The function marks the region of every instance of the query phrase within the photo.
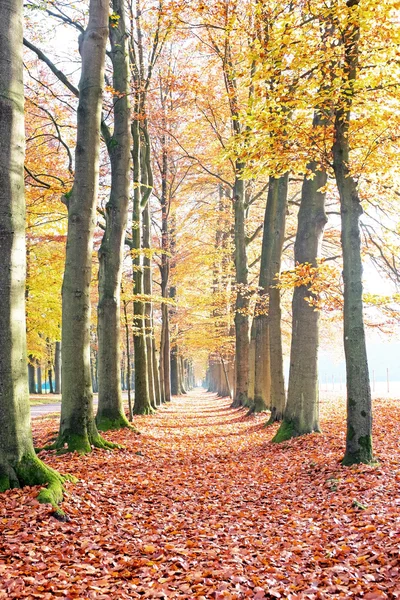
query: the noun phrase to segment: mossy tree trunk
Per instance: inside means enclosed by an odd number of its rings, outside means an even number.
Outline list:
[[[319,313],[306,299],[313,295],[308,285],[303,285],[294,288],[292,307],[292,340],[291,345],[288,399],[283,421],[274,439],[277,442],[308,433],[320,431],[319,422],[318,397],[318,356],[319,334]],[[295,264],[309,263],[312,267],[317,267],[317,259],[320,253],[324,228],[327,221],[325,210],[325,193],[319,191],[327,182],[327,173],[318,169],[317,164],[314,162],[309,164],[307,169],[312,176],[305,176],[302,189],[295,246]],[[319,117],[314,118],[314,127],[319,126]]]
[[[25,144],[24,133],[24,101],[22,45],[23,0],[15,0],[11,2],[0,2],[0,157],[0,330],[1,334],[0,359],[0,492],[19,486],[49,484],[48,488],[40,491],[39,500],[55,505],[63,499],[63,479],[58,473],[47,467],[36,457],[31,434],[27,360],[25,306],[26,257],[25,240],[24,157]]]
[[[106,142],[111,164],[111,188],[110,197],[105,209],[105,229],[99,252],[98,354],[98,409],[96,417],[96,423],[99,430],[117,429],[123,427],[130,427],[123,408],[121,385],[120,294],[124,248],[130,191],[130,155],[131,147],[129,91],[130,87],[129,51],[126,33],[125,16],[126,5],[125,0],[112,0],[113,14],[118,16],[118,20],[114,20],[109,29],[111,48],[110,54],[113,67],[113,87],[117,94],[113,98],[114,129],[112,136],[107,136]]]
[[[79,87],[79,102],[77,114],[77,140],[75,156],[75,176],[72,190],[65,199],[68,209],[68,232],[65,269],[62,290],[62,346],[63,350],[62,373],[62,401],[60,431],[55,445],[62,448],[67,447],[69,451],[90,452],[93,446],[102,447],[108,445],[98,433],[93,414],[93,397],[90,366],[90,290],[94,227],[96,223],[96,209],[98,189],[100,132],[105,53],[108,30],[108,2],[104,0],[90,0],[88,27],[79,39],[79,47],[82,60],[82,69]]]
[[[343,257],[344,305],[344,344],[346,364],[347,390],[347,426],[346,449],[343,464],[370,463],[374,461],[372,446],[372,416],[371,395],[363,318],[362,281],[362,264],[359,220],[362,210],[356,182],[349,168],[350,155],[349,130],[352,104],[357,73],[358,53],[358,43],[360,34],[359,19],[359,0],[347,0],[347,23],[343,33],[344,57],[342,95],[335,113],[333,155],[333,163],[336,181],[339,192],[341,208],[341,241]]]

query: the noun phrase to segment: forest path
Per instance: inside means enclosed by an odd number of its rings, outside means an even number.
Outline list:
[[[37,489],[11,490],[0,497],[0,598],[85,598],[93,599],[168,598],[201,599],[286,598],[291,600],[347,597],[374,599],[399,597],[398,544],[400,524],[398,427],[400,408],[397,402],[382,401],[378,409],[376,447],[383,466],[344,468],[338,464],[344,449],[344,404],[321,402],[323,434],[306,436],[277,446],[269,442],[277,426],[265,429],[266,415],[247,417],[245,409],[231,410],[230,400],[197,390],[162,407],[154,416],[134,418],[142,434],[122,430],[106,434],[106,438],[124,444],[125,448],[111,452],[96,450],[86,456],[43,452],[43,459],[61,472],[71,472],[80,479],[75,485],[69,483],[62,507],[71,521],[64,523],[51,518],[50,507],[36,504]],[[35,445],[43,445],[57,429],[57,420],[34,419]],[[354,499],[368,508],[361,510],[352,504]],[[387,434],[378,435],[384,424]]]

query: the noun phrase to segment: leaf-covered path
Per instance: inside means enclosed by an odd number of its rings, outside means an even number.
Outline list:
[[[0,496],[0,598],[97,598],[105,599],[152,598],[220,599],[247,598],[364,598],[368,600],[400,597],[399,552],[400,526],[399,401],[375,401],[375,447],[380,467],[340,467],[344,437],[344,403],[321,402],[323,434],[309,436],[276,446],[269,442],[276,428],[265,429],[266,416],[247,417],[244,410],[230,410],[228,399],[218,399],[213,395],[196,391],[188,397],[179,397],[151,417],[141,417],[136,422],[143,435],[122,431],[109,434],[107,438],[124,444],[126,448],[114,452],[94,451],[90,456],[44,454],[46,462],[79,478],[77,485],[68,484],[63,508],[70,522],[59,522],[51,516],[49,507],[36,504],[37,489],[12,490]],[[57,428],[56,420],[43,419],[35,421],[36,444],[43,444]]]

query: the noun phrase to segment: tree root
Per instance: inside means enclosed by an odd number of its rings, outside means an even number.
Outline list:
[[[117,430],[121,429],[126,428],[135,432],[136,433],[140,433],[138,429],[133,425],[129,422],[125,415],[120,414],[115,417],[110,417],[103,415],[101,416],[97,415],[96,420],[96,425],[98,430],[101,431]]]
[[[156,410],[151,406],[147,406],[143,407],[136,407],[138,408],[133,407],[133,414],[136,415],[151,415],[155,414]]]
[[[85,434],[81,434],[81,435],[65,432],[52,444],[44,449],[49,450],[57,450],[57,454],[64,454],[70,452],[76,452],[80,454],[89,454],[93,448],[105,449],[109,450],[122,448],[122,446],[115,443],[109,442],[97,433],[93,435]]]
[[[17,488],[26,486],[41,485],[46,485],[48,486],[39,492],[38,499],[39,503],[46,503],[50,504],[59,511],[58,504],[63,500],[63,485],[66,481],[77,482],[76,478],[70,475],[62,475],[50,467],[46,466],[35,454],[27,454],[14,466],[1,467],[0,472],[0,491],[4,491],[11,488]]]

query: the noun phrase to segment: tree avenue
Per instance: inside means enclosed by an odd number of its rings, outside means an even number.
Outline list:
[[[375,463],[372,441],[372,405],[366,345],[369,332],[398,324],[399,238],[398,112],[397,1],[343,0],[328,5],[318,0],[274,1],[89,0],[81,3],[33,1],[25,2],[0,1],[0,490],[26,485],[49,484],[39,498],[54,505],[62,500],[64,478],[35,457],[29,420],[29,392],[40,399],[45,391],[62,395],[58,436],[47,449],[83,454],[120,448],[98,432],[132,435],[144,424],[170,410],[172,396],[187,398],[191,389],[200,385],[228,401],[241,418],[264,423],[264,438],[277,443],[320,431],[321,380],[318,371],[319,350],[343,332],[343,343],[335,342],[339,354],[343,347],[346,365],[347,431],[343,446],[343,465]],[[383,297],[371,273],[374,266],[380,270],[387,293]],[[97,416],[94,412],[94,392],[98,392]],[[60,44],[53,31],[61,31]]]

